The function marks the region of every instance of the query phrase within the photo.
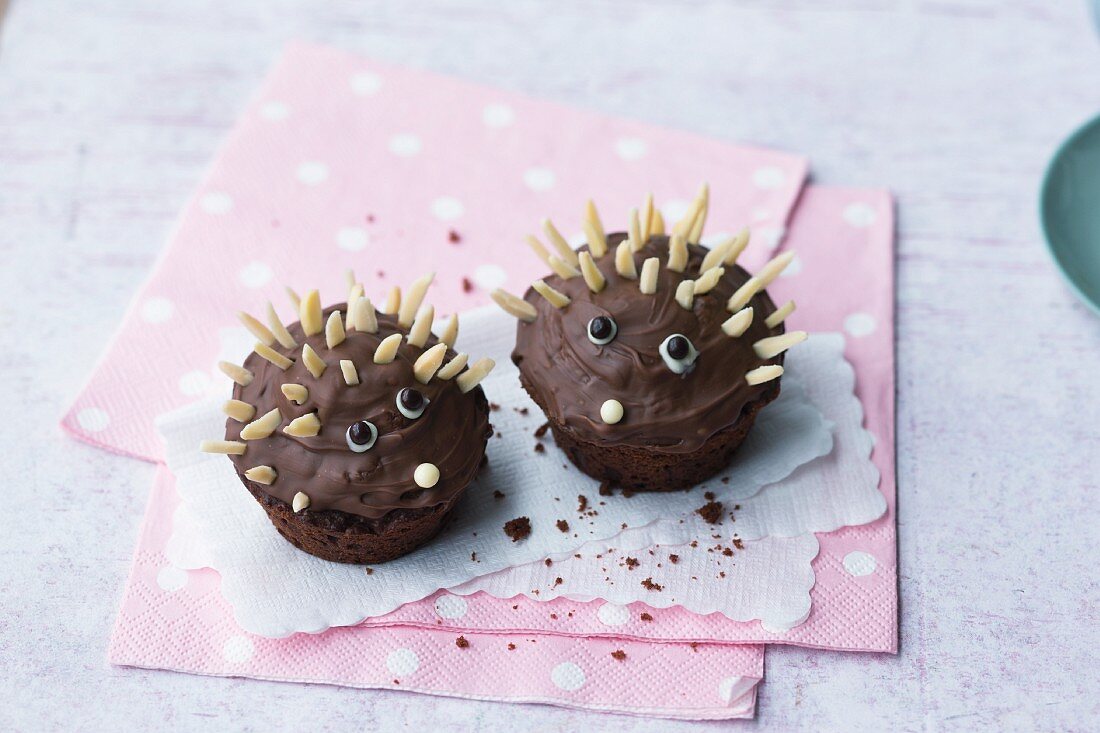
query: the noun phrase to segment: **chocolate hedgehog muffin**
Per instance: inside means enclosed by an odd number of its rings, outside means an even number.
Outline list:
[[[594,206],[589,203],[584,226],[587,244],[574,252],[550,222],[543,223],[552,248],[531,237],[527,241],[554,273],[534,283],[522,299],[500,290],[492,295],[499,305],[519,319],[513,356],[523,387],[545,413],[557,444],[580,470],[593,477],[637,492],[683,489],[702,482],[725,467],[748,434],[759,411],[779,395],[784,350],[806,338],[805,332],[785,332],[784,319],[795,309],[792,301],[778,309],[764,290],[794,257],[790,252],[776,257],[753,277],[735,262],[750,240],[747,230],[710,250],[698,245],[707,208],[707,191],[705,186],[682,221],[666,236],[661,217],[649,198],[642,213],[632,210],[629,232],[605,235]]]
[[[484,358],[467,367],[468,355],[452,351],[459,327],[453,315],[439,338],[432,334],[433,307],[421,304],[432,278],[429,274],[415,282],[403,301],[397,288],[377,312],[359,284],[351,284],[348,303],[322,309],[317,290],[298,300],[300,320],[285,327],[269,302],[266,325],[243,312],[239,318],[259,341],[243,366],[222,363],[222,368],[234,381],[233,399],[226,403],[225,440],[203,442],[203,451],[227,453],[244,485],[265,510],[278,531],[297,548],[326,560],[349,563],[380,563],[408,553],[432,538],[479,471],[491,431],[488,402],[479,384],[495,364]]]

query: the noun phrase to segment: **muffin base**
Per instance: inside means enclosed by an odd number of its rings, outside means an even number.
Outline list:
[[[265,493],[262,486],[251,481],[238,472],[242,482],[265,511],[278,532],[288,541],[302,551],[328,561],[352,564],[374,564],[386,562],[409,553],[431,540],[444,525],[453,504],[417,509],[396,509],[375,520],[335,510],[315,511],[305,510],[295,513],[290,505]]]
[[[710,478],[728,466],[738,448],[746,438],[760,409],[779,396],[780,389],[778,379],[773,386],[752,402],[746,404],[741,414],[733,424],[712,436],[697,450],[685,453],[668,453],[641,446],[600,444],[580,439],[565,427],[550,419],[549,423],[556,443],[579,470],[594,478],[631,491],[672,491],[688,489]]]

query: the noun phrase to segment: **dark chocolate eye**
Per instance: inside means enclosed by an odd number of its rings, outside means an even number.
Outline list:
[[[353,451],[359,453],[365,452],[374,446],[378,436],[378,432],[376,427],[371,422],[363,420],[355,423],[349,427],[346,433],[346,440],[349,448]]]
[[[683,374],[689,372],[693,367],[698,356],[698,352],[688,338],[681,334],[674,334],[667,337],[660,345],[659,352],[662,358],[670,370],[677,374]]]
[[[404,388],[398,394],[396,400],[396,404],[399,411],[403,416],[409,419],[415,419],[420,417],[428,405],[429,401],[420,391],[410,388]]]
[[[600,345],[605,345],[614,339],[617,333],[617,325],[613,319],[607,316],[597,316],[589,322],[587,329],[589,339],[595,344]]]

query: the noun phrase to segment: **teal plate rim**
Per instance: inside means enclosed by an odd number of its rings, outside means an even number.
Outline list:
[[[1100,127],[1100,114],[1081,123],[1057,148],[1046,166],[1041,183],[1039,199],[1039,221],[1046,247],[1059,272],[1074,294],[1087,306],[1100,316],[1100,301],[1096,300],[1080,286],[1071,271],[1063,260],[1058,247],[1054,242],[1047,201],[1052,194],[1051,189],[1061,163],[1082,138],[1090,134],[1100,134],[1100,130],[1093,129]]]

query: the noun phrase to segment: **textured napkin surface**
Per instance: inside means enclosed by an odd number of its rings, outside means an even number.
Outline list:
[[[222,574],[222,590],[235,608],[238,623],[256,633],[271,636],[349,625],[487,573],[544,560],[570,558],[583,543],[617,536],[624,527],[633,527],[626,550],[644,548],[660,540],[682,542],[710,535],[713,528],[692,511],[705,500],[678,492],[640,493],[629,499],[619,496],[604,501],[597,493],[597,482],[571,467],[555,446],[537,454],[533,434],[542,419],[519,383],[517,369],[509,362],[514,320],[493,306],[467,314],[458,346],[467,353],[491,355],[499,365],[483,384],[491,400],[502,405],[492,416],[499,437],[489,441],[489,465],[455,509],[446,529],[428,545],[411,554],[374,568],[369,576],[361,567],[328,562],[300,552],[278,535],[257,503],[244,489],[226,456],[201,453],[195,447],[204,436],[220,436],[224,420],[218,404],[204,401],[158,420],[169,467],[177,479],[177,490],[199,524],[209,565]],[[802,383],[815,383],[815,391],[831,394],[852,387],[837,339],[812,340],[790,355],[784,387],[778,399],[763,410],[736,459],[712,487],[729,503],[744,499],[832,449],[834,436],[818,408],[806,398]],[[531,518],[532,532],[527,539],[514,543],[501,529],[506,521],[519,515]],[[598,569],[586,579],[578,574],[578,592],[599,595]],[[788,621],[791,592],[777,585],[775,601]],[[806,600],[808,565],[793,590]],[[593,510],[577,514],[578,496],[589,496]],[[175,552],[171,559],[183,568],[202,567]],[[803,514],[806,503],[792,502],[780,510]],[[555,525],[563,516],[571,519],[571,532],[561,532]],[[865,493],[882,504],[874,483],[864,483]]]
[[[401,690],[509,702],[536,702],[593,710],[687,719],[722,719],[751,717],[755,702],[755,686],[763,676],[763,648],[759,646],[664,644],[601,638],[582,639],[543,634],[462,634],[469,646],[458,646],[459,632],[447,629],[345,627],[318,634],[297,634],[280,640],[255,636],[237,626],[213,571],[182,571],[170,565],[161,550],[175,502],[170,473],[160,469],[109,651],[111,663],[205,674]]]

